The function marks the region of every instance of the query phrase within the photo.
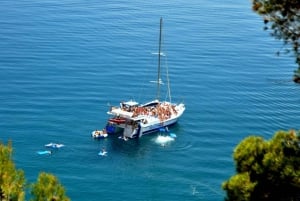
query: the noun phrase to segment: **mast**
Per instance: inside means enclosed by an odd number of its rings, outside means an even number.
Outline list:
[[[161,63],[160,65],[161,61],[161,49],[162,33],[162,25],[163,21],[161,16],[160,21],[160,25],[159,40],[159,44],[158,59],[158,67],[157,82],[157,100],[161,99],[160,98],[160,83],[161,85],[160,70],[161,70],[160,67]]]

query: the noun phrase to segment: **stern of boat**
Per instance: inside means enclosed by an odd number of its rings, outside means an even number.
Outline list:
[[[120,126],[120,125],[112,123],[107,123],[106,127],[105,128],[108,134],[114,134],[122,132],[123,128],[121,127]]]
[[[123,133],[123,137],[131,138],[135,138],[139,136],[140,128],[139,124],[138,126],[126,125],[126,127],[124,129]]]

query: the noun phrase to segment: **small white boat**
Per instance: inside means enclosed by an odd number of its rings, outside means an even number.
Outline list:
[[[101,138],[106,138],[108,135],[106,131],[104,130],[98,131],[100,130],[96,130],[92,132],[92,137],[94,138],[98,138],[96,139]]]
[[[63,144],[51,143],[48,144],[46,144],[45,147],[52,148],[60,148],[66,145]]]

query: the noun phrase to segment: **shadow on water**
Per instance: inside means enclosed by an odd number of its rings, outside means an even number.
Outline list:
[[[127,140],[120,139],[121,133],[116,134],[109,136],[105,146],[110,150],[110,152],[114,153],[118,155],[123,155],[134,158],[143,158],[151,152],[163,147],[165,151],[172,151],[170,152],[182,151],[190,148],[191,144],[179,138],[185,138],[184,133],[182,129],[178,123],[170,128],[169,133],[155,132],[144,136],[140,138],[129,139]],[[169,137],[166,141],[161,141],[163,142],[158,141],[159,136],[164,136]],[[171,133],[176,135],[176,138],[171,138],[170,135]],[[180,143],[176,143],[176,141],[180,141]]]
[[[109,143],[108,145],[112,152],[134,158],[141,157],[141,158],[147,154],[151,149],[153,145],[150,139],[152,135],[152,134],[148,136],[144,136],[141,138],[129,139],[126,141],[122,139],[119,138],[120,135],[114,135],[110,137]]]

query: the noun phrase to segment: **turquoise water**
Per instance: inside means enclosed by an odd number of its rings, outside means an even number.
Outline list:
[[[43,1],[27,0],[14,1],[2,0],[0,7],[0,140],[5,143],[9,138],[13,140],[15,162],[19,168],[24,169],[29,182],[35,181],[39,172],[46,171],[55,174],[66,188],[68,196],[73,200],[208,200],[223,200],[224,194],[220,184],[234,173],[234,164],[231,156],[234,148],[244,137],[254,134],[269,138],[278,130],[282,129],[286,130],[299,127],[300,103],[299,95],[300,87],[291,81],[292,71],[296,68],[293,58],[288,56],[276,57],[275,53],[282,45],[262,30],[263,25],[261,19],[251,11],[250,1],[182,1],[176,0],[171,2],[149,1],[143,3],[120,1],[47,0]],[[138,140],[124,142],[114,137],[99,141],[91,139],[90,134],[93,130],[103,128],[107,119],[106,113],[109,104],[116,104],[123,99],[148,100],[153,94],[142,90],[144,81],[152,80],[156,70],[156,58],[150,53],[157,52],[159,17],[164,17],[164,46],[167,51],[172,90],[172,98],[174,102],[184,101],[187,109],[177,125],[170,130],[178,135],[176,139],[163,147],[156,143],[157,134],[146,136]],[[62,143],[67,145],[51,155],[37,155],[37,151],[44,150],[44,145],[50,142]],[[108,152],[107,157],[101,157],[97,154],[104,146]]]

